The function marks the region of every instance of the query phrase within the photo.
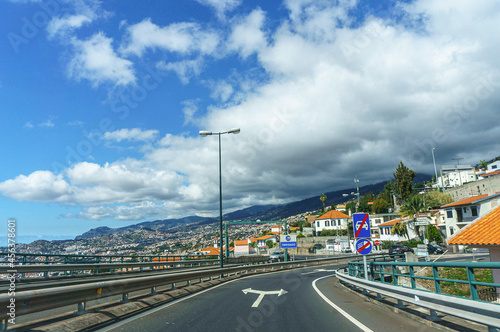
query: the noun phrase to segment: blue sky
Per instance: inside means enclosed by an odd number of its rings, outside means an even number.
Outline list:
[[[195,215],[212,216],[218,212],[218,163],[217,137],[199,137],[199,130],[225,131],[240,126],[241,134],[222,136],[224,199],[225,212],[260,204],[283,203],[353,186],[354,176],[363,185],[389,179],[400,160],[419,173],[433,174],[431,148],[435,147],[438,166],[453,163],[453,157],[470,164],[499,155],[500,40],[495,32],[500,22],[500,4],[496,1],[385,1],[356,1],[288,0],[284,1],[192,0],[179,1],[1,0],[0,5],[0,102],[1,114],[0,219],[17,218],[18,236],[73,237],[97,226],[117,227],[142,221]],[[5,238],[7,227],[0,229],[0,237]]]

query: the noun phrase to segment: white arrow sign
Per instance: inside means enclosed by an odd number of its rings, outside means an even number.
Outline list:
[[[289,292],[282,289],[278,291],[266,291],[254,290],[251,288],[246,288],[248,289],[243,289],[242,291],[245,295],[249,293],[259,294],[259,296],[255,302],[253,303],[252,307],[258,307],[265,295],[276,295],[280,296],[285,294]]]

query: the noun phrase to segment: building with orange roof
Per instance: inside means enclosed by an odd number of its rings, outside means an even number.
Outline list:
[[[339,230],[346,229],[349,221],[351,217],[339,211],[335,210],[330,210],[321,216],[315,219],[314,224],[316,232],[317,233],[323,230]]]
[[[461,230],[447,241],[448,244],[457,245],[466,245],[473,248],[485,248],[489,250],[490,258],[490,262],[500,262],[500,206],[498,206],[484,216],[475,221]],[[493,274],[494,282],[500,284],[500,269],[494,269]],[[497,288],[497,294],[500,290]]]
[[[234,241],[235,249],[234,248],[234,253],[235,257],[255,254],[257,253],[255,249],[249,244],[251,243],[249,239],[245,240],[238,240]]]
[[[277,243],[276,236],[272,235],[264,235],[266,236],[262,236],[256,239],[257,241],[257,246],[260,247],[267,247],[266,241],[272,241],[273,243]]]
[[[410,218],[397,218],[392,220],[391,220],[382,224],[378,225],[379,231],[379,237],[381,241],[395,241],[397,242],[406,241],[417,236],[414,229],[410,227],[408,222]],[[404,223],[406,227],[409,238],[396,234],[392,234],[392,229],[394,225],[399,223]]]
[[[490,195],[485,194],[481,195],[473,196],[445,205],[441,207],[444,211],[444,219],[446,227],[446,236],[448,240],[451,237],[463,228],[492,211],[495,208],[500,205],[500,193],[496,194]]]

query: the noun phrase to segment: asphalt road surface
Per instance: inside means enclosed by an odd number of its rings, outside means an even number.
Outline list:
[[[107,327],[101,331],[242,331],[396,331],[432,331],[433,329],[422,323],[404,317],[382,307],[372,304],[340,285],[334,271],[340,266],[333,266],[301,269],[275,273],[235,280],[179,300]]]

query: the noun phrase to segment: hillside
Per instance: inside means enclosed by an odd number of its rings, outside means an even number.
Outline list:
[[[224,221],[232,221],[279,220],[310,211],[318,210],[321,206],[320,195],[282,205],[264,205],[254,206],[226,214],[223,217]],[[195,216],[189,216],[184,218],[149,221],[119,228],[100,227],[90,230],[75,238],[76,240],[93,238],[99,236],[111,234],[119,234],[131,232],[142,229],[151,230],[159,230],[170,233],[176,232],[179,227],[186,227],[192,229],[199,226],[218,222],[219,218],[210,218]],[[328,198],[324,206],[343,203],[347,199],[342,195],[347,193],[356,192],[356,187],[352,188],[324,193]],[[384,186],[390,181],[384,181],[379,183],[363,186],[359,188],[361,197],[371,192],[376,195],[384,189]],[[417,175],[414,182],[416,183],[429,181],[432,177],[428,175]]]

